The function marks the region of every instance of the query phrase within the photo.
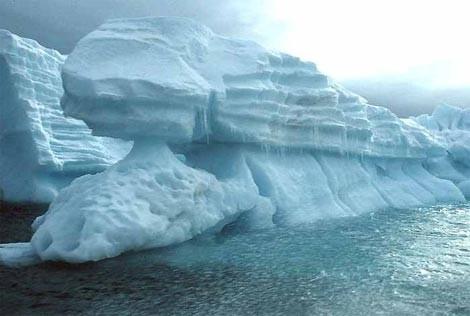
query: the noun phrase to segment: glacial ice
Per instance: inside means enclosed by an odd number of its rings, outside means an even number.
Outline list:
[[[427,162],[427,167],[432,173],[441,178],[453,181],[460,189],[467,199],[470,199],[470,110],[447,105],[441,105],[435,109],[431,115],[425,114],[412,119],[417,122],[432,132],[436,140],[442,144],[448,151],[448,156],[437,158],[430,158]]]
[[[64,117],[60,104],[60,99],[63,93],[60,70],[65,58],[56,51],[44,48],[35,41],[19,37],[4,30],[0,30],[0,200],[16,202],[51,202],[61,188],[67,185],[76,177],[84,174],[100,172],[126,155],[131,145],[115,139],[93,137],[90,131],[82,121]]]
[[[66,260],[72,262],[86,261],[91,259],[111,257],[131,249],[141,249],[166,246],[187,240],[210,229],[222,228],[222,223],[238,215],[243,211],[256,205],[258,197],[254,184],[249,185],[249,179],[243,179],[243,170],[239,170],[235,177],[226,181],[218,181],[211,173],[189,167],[176,158],[166,145],[143,142],[136,142],[132,151],[124,160],[111,167],[101,174],[84,176],[74,181],[72,185],[64,189],[54,201],[46,214],[36,220],[33,226],[36,230],[31,242],[41,258],[51,260]],[[67,208],[73,212],[64,213]]]
[[[424,118],[400,119],[387,109],[368,104],[365,99],[348,91],[318,71],[315,65],[285,54],[269,51],[253,42],[222,37],[196,22],[182,18],[164,17],[109,21],[81,40],[62,67],[64,94],[61,104],[66,114],[86,122],[94,134],[134,141],[134,147],[127,157],[100,173],[80,177],[60,192],[46,213],[35,221],[31,247],[41,260],[60,260],[81,262],[112,257],[127,251],[166,246],[185,241],[199,234],[219,232],[229,223],[245,229],[256,229],[277,225],[296,225],[326,218],[349,216],[376,210],[403,208],[464,201],[468,191],[469,168],[464,149],[450,135],[468,122],[445,109],[441,115],[454,123],[445,136]]]
[[[215,34],[205,26],[184,18],[142,18],[131,20],[113,20],[103,25],[80,41],[64,65],[62,74],[65,91],[62,105],[66,114],[84,120],[95,134],[126,139],[153,137],[171,144],[185,144],[193,142],[245,143],[310,150],[340,151],[382,157],[423,157],[442,154],[443,149],[426,136],[424,128],[417,132],[401,122],[399,118],[384,108],[368,105],[364,99],[344,89],[319,72],[314,64],[289,55],[269,51],[254,42],[223,37]]]

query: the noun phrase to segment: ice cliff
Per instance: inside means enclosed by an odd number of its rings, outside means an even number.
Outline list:
[[[245,229],[268,227],[272,225],[296,225],[324,218],[347,216],[383,209],[404,208],[465,200],[460,184],[426,168],[434,162],[444,169],[450,167],[439,162],[449,159],[449,144],[421,119],[402,120],[385,108],[369,105],[366,100],[346,90],[318,71],[315,65],[292,56],[267,50],[253,42],[219,36],[204,26],[185,18],[142,18],[109,21],[81,40],[62,68],[64,91],[62,106],[66,114],[82,120],[98,135],[134,141],[134,147],[128,156],[103,172],[78,178],[55,199],[46,214],[36,220],[33,226],[35,231],[29,247],[22,244],[21,253],[33,253],[42,260],[60,260],[80,262],[115,256],[126,251],[165,246],[185,241],[199,234],[217,232],[229,223]]]
[[[60,104],[60,99],[63,93],[60,70],[65,58],[56,51],[42,47],[35,41],[19,37],[4,30],[0,30],[0,199],[15,202],[51,202],[56,195],[59,189],[67,185],[76,177],[84,174],[100,172],[126,155],[131,145],[123,145],[124,141],[93,137],[90,130],[82,121],[64,117]]]

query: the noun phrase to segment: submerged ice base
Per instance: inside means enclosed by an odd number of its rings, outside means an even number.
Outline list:
[[[130,154],[101,173],[80,177],[60,192],[46,213],[33,223],[34,234],[30,246],[41,260],[62,260],[72,262],[93,261],[115,256],[127,251],[166,246],[182,242],[200,234],[218,232],[229,224],[245,229],[257,229],[274,225],[297,225],[327,218],[350,216],[375,210],[405,208],[464,201],[470,168],[456,164],[455,156],[464,157],[460,149],[450,150],[450,143],[419,119],[402,120],[387,109],[368,104],[366,100],[346,90],[318,71],[315,65],[285,54],[269,51],[253,42],[222,37],[196,22],[181,18],[143,18],[109,21],[81,40],[63,66],[64,95],[61,104],[66,114],[85,121],[95,134],[135,141]]]

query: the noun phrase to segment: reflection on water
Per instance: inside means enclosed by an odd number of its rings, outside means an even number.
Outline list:
[[[131,254],[100,262],[74,266],[59,264],[45,264],[24,269],[0,269],[0,310],[5,314],[65,314],[114,314],[231,315],[293,315],[316,314],[339,315],[447,315],[470,315],[470,205],[460,205],[373,213],[359,217],[319,222],[305,227],[277,228],[255,232],[236,232],[228,230],[219,236],[211,237],[205,236],[176,247]]]

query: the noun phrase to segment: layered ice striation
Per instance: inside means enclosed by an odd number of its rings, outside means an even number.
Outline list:
[[[126,155],[131,146],[119,140],[93,137],[89,128],[82,121],[64,117],[60,104],[60,99],[63,93],[60,71],[65,57],[53,50],[44,48],[35,41],[19,37],[4,30],[0,31],[0,199],[15,202],[50,202],[56,196],[59,189],[69,184],[73,178],[88,173],[99,172]]]
[[[115,256],[126,251],[164,246],[184,241],[200,234],[219,232],[229,223],[241,229],[254,229],[278,225],[297,225],[325,218],[349,216],[381,209],[405,208],[466,200],[455,181],[428,171],[429,162],[448,158],[448,144],[431,129],[416,120],[402,120],[385,108],[369,105],[366,100],[346,90],[318,71],[315,65],[285,54],[269,51],[253,42],[222,37],[196,22],[187,19],[166,17],[109,21],[82,39],[64,64],[62,72],[64,87],[62,106],[66,114],[85,121],[95,134],[134,141],[134,147],[127,157],[103,172],[78,178],[59,194],[46,213],[35,221],[31,249],[40,260],[90,261]]]
[[[85,121],[95,134],[130,139],[153,137],[171,144],[184,144],[194,142],[240,143],[307,150],[320,150],[351,153],[382,157],[426,157],[431,154],[442,154],[442,149],[424,135],[423,129],[417,132],[403,123],[393,114],[384,108],[368,105],[364,99],[342,88],[316,69],[316,65],[286,54],[271,52],[254,42],[223,37],[215,34],[206,27],[190,20],[179,18],[145,18],[143,19],[110,21],[81,40],[64,65],[63,78],[65,90],[63,105],[65,113]]]

